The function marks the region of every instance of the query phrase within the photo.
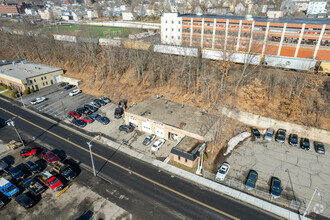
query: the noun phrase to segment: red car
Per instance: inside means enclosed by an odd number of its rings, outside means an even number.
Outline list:
[[[80,114],[74,111],[72,111],[67,114],[75,118],[76,119],[80,117]]]
[[[80,119],[83,121],[87,123],[90,123],[94,121],[90,116],[84,116]]]
[[[51,151],[46,152],[48,153],[41,154],[44,159],[51,163],[55,163],[56,161],[60,161],[60,159],[56,154]]]
[[[38,152],[38,149],[36,148],[24,148],[26,149],[22,149],[20,152],[20,156],[24,158],[33,155],[31,156],[36,156]]]

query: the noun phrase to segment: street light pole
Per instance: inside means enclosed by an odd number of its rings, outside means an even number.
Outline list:
[[[96,173],[93,159],[92,150],[91,151],[92,144],[91,144],[94,139],[99,137],[100,136],[96,136],[88,142],[85,142],[88,144],[91,158],[91,160],[93,171],[94,176],[96,176]]]
[[[8,122],[7,120],[7,125],[10,126],[14,127],[15,130],[23,146],[24,148],[25,146],[20,134],[17,129],[15,125],[15,123],[11,118]]]
[[[294,192],[293,186],[290,175],[288,168],[287,170],[286,168],[285,172],[289,173],[288,174],[291,187],[293,195],[294,200],[296,201],[296,198]]]
[[[61,93],[60,98],[63,112],[63,119],[65,119],[65,110],[63,102],[63,98],[62,100],[63,96],[62,98],[63,91],[61,91]]]
[[[311,198],[307,206],[307,208],[306,208],[301,220],[303,220],[308,211],[312,201],[315,195],[318,190],[316,187]]]

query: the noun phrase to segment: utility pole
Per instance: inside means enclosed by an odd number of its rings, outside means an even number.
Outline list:
[[[65,119],[65,110],[62,98],[64,97],[62,97],[63,91],[61,91],[61,93],[60,98],[63,112],[63,119]]]
[[[11,119],[10,118],[7,122],[7,125],[10,126],[14,127],[15,130],[20,140],[23,145],[24,148],[25,146],[21,136],[16,127],[15,122]]]
[[[301,220],[303,220],[308,211],[312,201],[315,195],[318,190],[316,187],[309,202],[307,206],[307,208],[306,208]],[[320,192],[318,192],[319,197],[320,196]]]
[[[89,147],[90,154],[91,160],[93,171],[94,176],[96,176],[96,173],[93,159],[92,150],[91,151],[92,143],[91,145],[92,141],[96,138],[98,138],[101,136],[99,135],[97,136],[96,136],[93,138],[88,142],[86,142]]]

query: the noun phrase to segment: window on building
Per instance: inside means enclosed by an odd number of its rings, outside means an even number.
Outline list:
[[[180,32],[180,28],[179,27],[178,32]]]
[[[172,28],[172,31],[174,31],[174,28]]]
[[[51,80],[51,84],[53,85],[53,80]]]
[[[36,79],[34,79],[34,82],[36,82]]]
[[[43,81],[43,86],[45,86],[45,83]]]
[[[174,39],[174,36],[172,36],[172,39]]]
[[[166,37],[167,38],[168,38],[167,34]]]
[[[167,23],[167,20],[164,22]]]
[[[165,31],[167,31],[167,28],[165,28]]]
[[[174,21],[172,21],[172,24],[174,24]]]
[[[46,85],[48,85],[48,82],[46,80]]]
[[[43,77],[41,77],[41,80],[43,80]]]
[[[178,160],[182,159],[181,158],[181,156],[178,156]]]
[[[185,161],[186,164],[188,162],[186,158]]]
[[[180,21],[178,21],[178,24],[180,24]]]
[[[45,75],[44,78],[45,79],[47,79]]]
[[[31,80],[29,80],[29,83],[32,84],[34,82]]]
[[[179,41],[180,40],[180,36],[178,36]]]

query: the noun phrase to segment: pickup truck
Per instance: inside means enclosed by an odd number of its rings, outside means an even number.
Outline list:
[[[44,171],[39,178],[40,181],[55,191],[61,190],[63,186],[62,182],[59,180],[49,172],[48,171]]]
[[[70,181],[70,180],[75,178],[76,177],[76,173],[70,168],[70,166],[59,161],[56,161],[56,162],[52,164],[52,168],[51,171],[53,171],[57,173],[62,175],[66,180]]]
[[[14,197],[15,196],[19,193],[19,189],[14,185],[11,183],[6,179],[2,177],[0,179],[0,192],[1,192],[5,195],[10,198],[10,197]]]
[[[22,186],[29,191],[32,195],[36,196],[40,194],[45,191],[45,189],[43,185],[38,182],[33,178],[27,178],[29,179],[25,179],[22,183]]]
[[[37,98],[31,101],[30,103],[33,105],[40,103],[46,100],[48,98],[43,97],[39,97],[41,98]]]
[[[20,156],[23,158],[27,157],[33,155],[31,156],[36,156],[38,152],[38,149],[36,148],[24,148],[26,149],[22,149],[20,152]]]
[[[51,151],[47,151],[49,152],[43,153],[40,155],[47,161],[51,163],[53,163],[57,161],[60,161],[60,158],[54,153]]]

